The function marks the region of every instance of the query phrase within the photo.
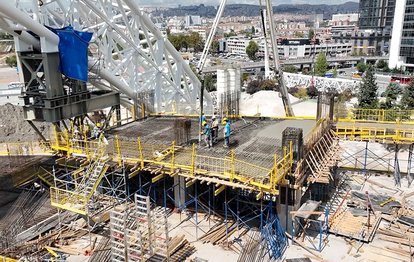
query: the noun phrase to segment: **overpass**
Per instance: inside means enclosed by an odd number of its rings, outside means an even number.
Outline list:
[[[351,63],[355,64],[362,60],[366,62],[369,61],[376,61],[381,59],[388,60],[388,57],[376,56],[347,56],[345,57],[327,57],[328,63]],[[218,66],[205,67],[203,71],[205,73],[213,73],[220,69],[224,69],[229,67],[233,67],[235,66],[245,70],[247,69],[264,68],[264,61],[257,62],[247,62],[231,64],[218,65]],[[292,59],[290,58],[286,60],[280,60],[280,64],[285,65],[309,65],[314,64],[315,58],[300,58]]]

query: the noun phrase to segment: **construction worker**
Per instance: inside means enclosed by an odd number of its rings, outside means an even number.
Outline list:
[[[205,137],[206,147],[210,148],[211,146],[212,148],[212,142],[211,144],[212,138],[211,129],[207,122],[205,120],[202,124],[204,129],[203,130],[204,135]]]
[[[96,123],[96,124],[93,129],[93,136],[96,138],[94,139],[98,139],[100,135],[101,131],[100,129],[101,125],[101,123],[100,122]]]
[[[219,123],[216,117],[216,115],[215,117],[213,114],[211,123],[212,135],[212,144],[218,143],[217,142],[219,126]]]
[[[199,120],[200,122],[198,123],[201,123],[203,127],[203,123],[206,121],[205,118],[204,112],[203,111],[200,117],[199,115]]]
[[[229,147],[230,143],[230,136],[231,130],[230,121],[225,117],[222,122],[224,126],[224,138],[225,140],[224,147]]]

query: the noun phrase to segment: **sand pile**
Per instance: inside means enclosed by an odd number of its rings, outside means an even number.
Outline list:
[[[240,104],[240,114],[245,115],[255,115],[259,112],[261,116],[285,116],[285,112],[282,99],[279,92],[271,91],[260,91],[251,95],[243,92],[241,95]],[[292,105],[295,116],[316,116],[316,109],[317,105],[316,100],[301,100],[289,94],[290,101]]]
[[[7,142],[17,142],[38,141],[40,138],[36,132],[23,117],[23,111],[22,107],[10,104],[0,105],[0,143]],[[46,138],[49,138],[49,130],[50,124],[45,122],[34,122],[38,128]]]

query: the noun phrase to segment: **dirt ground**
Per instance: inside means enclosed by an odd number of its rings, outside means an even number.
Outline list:
[[[9,142],[7,143],[19,142],[23,142],[37,141],[41,138],[32,127],[24,120],[23,115],[23,111],[22,107],[17,106],[10,104],[0,105],[0,143]],[[35,122],[35,124],[45,137],[49,139],[49,129],[50,125],[46,123],[40,122]]]

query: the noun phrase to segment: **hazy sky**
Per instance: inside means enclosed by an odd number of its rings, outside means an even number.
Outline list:
[[[196,5],[200,4],[211,5],[218,5],[220,0],[203,0],[199,1],[189,0],[177,0],[173,1],[169,0],[137,0],[138,4],[144,5],[159,6],[175,6],[179,4],[184,5]],[[358,2],[358,0],[273,0],[273,5],[286,4],[339,4],[351,1]],[[236,3],[241,4],[257,4],[260,2],[257,0],[228,0],[227,3],[232,4]],[[262,0],[263,5],[264,4],[265,0]]]

